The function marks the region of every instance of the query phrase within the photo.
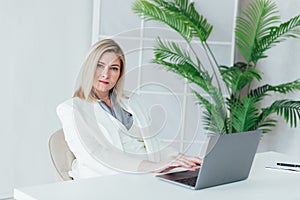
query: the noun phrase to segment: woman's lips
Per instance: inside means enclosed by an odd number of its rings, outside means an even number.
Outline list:
[[[99,80],[99,82],[105,84],[109,84],[109,82],[101,80]]]

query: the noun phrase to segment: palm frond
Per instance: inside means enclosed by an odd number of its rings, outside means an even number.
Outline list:
[[[193,2],[191,3],[190,3],[185,14],[189,19],[193,25],[193,33],[203,42],[207,40],[210,35],[213,28],[213,26],[207,22],[207,20],[201,15],[197,12],[194,6],[194,2]]]
[[[226,117],[227,113],[226,114],[226,109],[224,99],[221,93],[218,88],[212,85],[213,84],[208,84],[209,88],[209,89],[208,93],[215,105],[215,108],[218,113],[223,120],[223,123]]]
[[[250,91],[248,95],[249,96],[251,96],[255,98],[258,97],[263,97],[267,95],[267,92],[271,91],[271,87],[273,87],[268,84],[265,85],[261,86],[251,90]]]
[[[188,52],[179,47],[179,45],[174,42],[164,42],[159,38],[157,39],[157,43],[154,47],[154,54],[156,59],[167,60],[175,64],[180,64],[182,65],[187,63],[192,66],[197,66],[192,60]],[[199,72],[200,74],[200,69],[198,68],[196,68]]]
[[[255,46],[252,52],[251,59],[255,64],[259,59],[267,57],[264,53],[265,51],[269,49],[277,43],[281,42],[288,38],[296,38],[300,36],[300,15],[294,17],[288,21],[283,23],[276,27],[272,27],[269,29],[269,33],[262,38],[261,39]]]
[[[169,26],[177,32],[187,41],[191,41],[193,34],[192,30],[190,28],[189,24],[185,23],[185,20],[180,18],[180,16],[178,16],[174,17],[174,13],[170,12],[163,7],[162,6],[158,6],[149,2],[150,1],[142,0],[138,0],[133,3],[132,7],[133,11],[146,21],[150,21],[151,20],[163,22]]]
[[[200,105],[205,107],[205,111],[203,113],[203,119],[205,127],[204,128],[212,133],[220,133],[218,134],[226,133],[226,117],[222,116],[224,115],[217,110],[219,110],[217,106],[216,105],[209,102],[208,100],[198,93],[194,91],[193,92],[198,99]]]
[[[263,133],[267,133],[271,131],[272,130],[271,127],[275,127],[277,123],[277,120],[267,117],[266,118],[263,114],[259,116],[257,122],[256,126],[254,126],[254,129],[259,129],[263,131]]]
[[[297,125],[297,121],[300,120],[300,101],[298,101],[283,99],[284,100],[279,100],[275,101],[272,105],[266,108],[263,108],[262,110],[265,116],[265,117],[271,115],[269,114],[275,113],[279,116],[283,116],[284,120],[291,125],[289,126],[292,127],[296,127]]]
[[[194,4],[194,2],[190,2],[190,4],[188,0],[174,0],[174,2],[170,1],[158,0],[152,0],[154,1],[161,6],[162,6],[172,13],[177,16],[178,14],[181,15],[182,19],[185,19],[186,23],[190,25],[190,27],[192,30],[194,35],[198,37],[201,41],[206,41],[209,36],[211,32],[213,27],[209,24],[205,18],[196,11]]]
[[[240,100],[242,101],[230,101],[228,102],[231,112],[232,118],[231,118],[234,131],[241,132],[245,131],[254,130],[255,125],[257,124],[258,116],[259,111],[257,107],[259,100],[251,97],[245,97]]]
[[[157,0],[153,0],[153,4],[148,1],[143,0],[139,0],[134,3],[132,9],[133,7],[134,12],[138,14],[146,20],[154,20],[162,22],[168,25],[184,37],[186,41],[190,42],[193,36],[197,36],[201,41],[206,41],[210,34],[212,30],[212,25],[210,25],[204,17],[197,12],[194,6],[193,2],[189,3],[188,0],[177,0],[173,1]]]
[[[260,72],[257,69],[248,67],[242,69],[236,65],[235,65],[231,67],[223,66],[219,66],[219,69],[223,80],[228,88],[231,90],[232,94],[234,94],[250,83],[251,83],[254,78],[258,79],[256,80],[261,80]]]
[[[154,56],[155,58],[150,62],[161,65],[167,68],[167,69],[176,73],[202,88],[209,94],[212,83],[212,80],[207,71],[202,71],[192,60],[188,53],[180,48],[176,43],[172,42],[164,42],[158,38],[157,44],[154,48]]]
[[[273,91],[271,92],[276,92],[284,94],[295,91],[296,90],[300,90],[300,79],[297,79],[297,80],[290,82],[282,84],[281,84],[274,86],[267,84],[264,85],[251,90],[250,89],[249,95],[255,97],[262,97],[267,95],[267,92]]]
[[[153,63],[165,66],[168,69],[178,74],[199,86],[209,95],[214,103],[214,110],[210,111],[210,113],[217,113],[223,120],[226,116],[226,110],[224,100],[222,95],[218,89],[212,83],[212,79],[209,75],[207,71],[198,71],[195,66],[195,65],[189,57],[187,52],[182,51],[180,47],[176,43],[170,42],[164,43],[160,40],[158,40],[158,46],[156,46],[154,51],[155,59],[152,60],[152,64]],[[216,119],[213,121],[221,121]],[[224,127],[224,121],[222,125]]]
[[[208,73],[204,73],[206,72],[200,74],[199,71],[196,70],[195,67],[187,63],[183,64],[176,64],[159,59],[153,59],[151,62],[155,64],[161,65],[165,67],[169,70],[185,78],[189,81],[196,84],[197,85],[201,88],[206,91],[209,91],[209,88],[207,84],[209,82],[211,82],[211,78],[210,78]]]
[[[251,56],[257,42],[261,40],[261,38],[267,35],[270,27],[277,23],[279,19],[278,12],[276,4],[268,0],[257,0],[254,2],[250,2],[246,9],[241,12],[245,16],[244,18],[240,17],[237,18],[237,25],[235,30],[237,41],[237,46],[239,51],[247,62],[247,63],[251,63]]]
[[[262,107],[261,112],[258,116],[257,124],[253,127],[256,129],[262,129],[264,134],[268,132],[271,131],[271,127],[275,127],[277,122],[278,121],[270,117],[271,114],[275,112],[274,111],[273,108],[269,107],[267,108],[263,108]]]

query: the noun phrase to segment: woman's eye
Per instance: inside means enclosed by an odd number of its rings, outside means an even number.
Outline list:
[[[97,67],[103,67],[103,65],[101,64],[97,64]]]
[[[114,71],[118,71],[120,69],[116,67],[114,67],[110,68]]]

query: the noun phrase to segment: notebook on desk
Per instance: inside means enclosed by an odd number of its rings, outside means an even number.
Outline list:
[[[195,171],[186,171],[169,173],[165,174],[157,175],[159,179],[173,183],[196,190],[210,187],[244,180],[248,178],[261,136],[262,130],[230,134],[225,134],[210,138],[201,167]]]

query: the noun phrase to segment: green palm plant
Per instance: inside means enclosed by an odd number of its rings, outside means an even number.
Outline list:
[[[266,51],[275,45],[289,38],[297,38],[300,34],[300,15],[296,16],[285,22],[281,22],[276,4],[269,0],[256,0],[250,3],[242,12],[242,17],[237,17],[237,25],[235,31],[237,48],[243,60],[234,64],[233,66],[225,66],[219,65],[207,41],[212,31],[213,27],[195,8],[194,3],[187,0],[136,0],[132,7],[133,11],[145,20],[152,20],[162,22],[180,34],[189,46],[190,51],[181,47],[176,43],[171,41],[164,41],[158,37],[157,42],[154,48],[154,58],[152,62],[166,67],[167,69],[180,75],[204,90],[206,95],[193,91],[198,100],[200,105],[204,107],[204,121],[205,129],[212,133],[217,133],[221,134],[248,131],[260,129],[265,133],[269,131],[275,126],[277,122],[274,118],[274,114],[283,117],[286,122],[292,127],[296,127],[300,117],[300,101],[286,99],[276,100],[267,107],[260,107],[260,102],[271,93],[280,93],[285,94],[296,90],[300,90],[300,79],[278,85],[271,85],[267,84],[254,88],[252,83],[262,81],[262,74],[257,68],[257,64],[259,60],[267,58]],[[195,51],[191,43],[194,38],[198,38],[206,54],[201,55]],[[201,61],[205,55],[210,62],[211,74]]]

